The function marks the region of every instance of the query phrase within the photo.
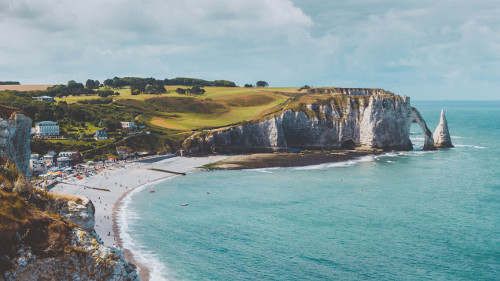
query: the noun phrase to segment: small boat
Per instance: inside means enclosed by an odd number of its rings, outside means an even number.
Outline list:
[[[188,203],[184,203],[180,206],[188,206]]]
[[[150,193],[154,193],[156,191],[152,190],[151,189]]]

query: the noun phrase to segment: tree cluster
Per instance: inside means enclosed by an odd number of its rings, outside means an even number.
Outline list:
[[[177,77],[178,78],[170,79],[163,79],[164,85],[171,85],[192,86],[206,86],[227,87],[236,87],[235,83],[231,81],[223,80],[208,81],[206,80],[193,78]]]
[[[85,87],[88,89],[98,89],[100,86],[100,82],[97,80],[88,79],[86,82]]]
[[[205,93],[205,91],[202,87],[198,86],[194,86],[191,88],[177,88],[175,92],[182,95],[201,95]]]
[[[0,85],[20,85],[20,82],[16,81],[0,81]]]
[[[265,81],[257,81],[256,84],[257,87],[267,87],[270,85]]]

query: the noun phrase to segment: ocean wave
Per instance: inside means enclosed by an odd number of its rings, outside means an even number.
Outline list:
[[[488,147],[484,147],[473,145],[453,145],[457,148],[470,148],[481,149],[485,149]]]
[[[280,169],[280,167],[271,167],[269,168],[265,168],[249,169],[243,169],[246,171],[258,172],[265,173],[274,173],[273,171]]]
[[[132,196],[153,185],[156,185],[160,182],[174,178],[175,176],[169,178],[151,182],[136,188],[129,193],[123,200],[123,203],[118,211],[117,218],[120,237],[124,248],[128,249],[133,253],[134,259],[145,266],[147,266],[150,272],[150,280],[169,280],[174,279],[165,277],[169,271],[164,264],[160,261],[156,255],[144,249],[133,240],[129,233],[131,225],[142,218],[130,210],[129,206],[132,201]]]
[[[452,139],[462,139],[462,137],[460,136],[451,136]]]
[[[376,160],[378,156],[374,156],[368,155],[369,156],[364,156],[359,158],[340,162],[328,163],[321,164],[317,165],[313,165],[298,167],[293,168],[296,170],[322,170],[330,168],[343,168],[348,167],[354,165],[358,163],[368,162],[372,162]]]

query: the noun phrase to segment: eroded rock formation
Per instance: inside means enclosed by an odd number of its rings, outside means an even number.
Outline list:
[[[353,96],[340,94],[318,96],[313,103],[302,103],[300,99],[291,106],[287,106],[281,111],[264,120],[232,127],[203,132],[192,136],[185,141],[183,145],[186,154],[224,152],[264,152],[284,150],[288,148],[327,149],[339,149],[355,146],[391,150],[412,150],[412,144],[409,138],[409,134],[412,121],[418,121],[426,136],[426,144],[423,149],[434,149],[432,136],[420,114],[410,106],[410,98],[396,95],[378,94]]]
[[[35,249],[28,243],[23,243],[27,238],[20,237],[20,244],[14,256],[10,257],[11,266],[4,274],[5,280],[132,280],[140,280],[134,265],[125,260],[123,250],[105,246],[94,230],[94,207],[91,201],[84,197],[75,197],[76,201],[58,198],[37,204],[43,205],[42,209],[59,214],[65,219],[75,224],[67,232],[57,228],[60,233],[48,240],[59,239],[59,241],[51,242],[59,245],[67,243],[65,250],[56,252],[50,244],[48,249],[40,253],[40,249]],[[61,236],[66,238],[61,242]],[[37,230],[31,228],[32,232]]]
[[[3,106],[0,105],[0,154],[4,155],[16,163],[19,171],[25,175],[29,175],[29,160],[31,152],[30,147],[30,139],[32,120],[24,115],[23,113],[16,109]]]
[[[434,144],[436,147],[443,148],[448,148],[453,147],[451,140],[451,138],[448,127],[447,120],[444,113],[444,109],[442,109],[440,119],[440,121],[434,132],[433,136],[434,140]]]
[[[435,150],[434,141],[432,134],[425,121],[418,110],[416,108],[412,107],[412,122],[414,123],[418,123],[422,130],[425,138],[424,143],[423,150]]]

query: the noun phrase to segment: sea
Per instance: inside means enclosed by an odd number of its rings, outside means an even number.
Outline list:
[[[500,280],[500,101],[412,101],[412,105],[419,109],[432,132],[439,122],[441,107],[445,110],[454,148],[422,152],[424,136],[417,124],[412,125],[411,134],[414,150],[406,152],[391,152],[378,156],[369,156],[345,162],[290,168],[274,168],[231,171],[204,171],[177,177],[136,190],[127,197],[120,215],[123,238],[138,260],[151,269],[151,280],[471,280]]]

